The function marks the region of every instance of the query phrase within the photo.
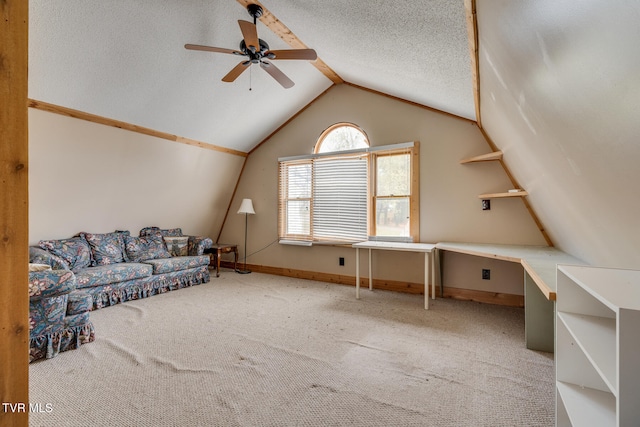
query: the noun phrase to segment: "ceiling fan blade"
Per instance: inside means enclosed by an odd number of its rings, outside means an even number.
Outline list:
[[[265,53],[268,58],[274,60],[317,60],[317,53],[312,49],[290,49],[288,50],[271,50]],[[271,57],[271,54],[276,55]]]
[[[279,83],[286,89],[290,88],[294,86],[294,82],[287,77],[284,73],[273,64],[265,61],[261,61],[260,64],[261,68],[265,70],[268,73]]]
[[[241,62],[237,65],[226,75],[222,78],[222,81],[227,82],[232,82],[236,80],[239,75],[251,65],[251,61],[245,61]]]
[[[185,48],[189,50],[209,51],[212,52],[232,54],[240,55],[244,55],[243,53],[237,50],[223,48],[206,46],[201,45],[189,44],[185,44]]]
[[[251,46],[254,46],[254,51],[260,51],[260,47],[258,38],[256,25],[248,21],[238,20],[239,25],[242,32],[245,43],[247,48],[251,50]]]

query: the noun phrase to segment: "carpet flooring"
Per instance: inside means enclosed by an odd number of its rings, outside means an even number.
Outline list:
[[[462,426],[552,426],[554,414],[554,379],[553,354],[527,350],[524,345],[524,313],[522,309],[446,299],[435,299],[426,312],[421,296],[383,291],[362,291],[361,300],[355,300],[355,288],[257,273],[242,275],[225,270],[209,283],[91,312],[96,331],[96,342],[30,365],[30,401],[48,409],[30,414],[30,426]]]

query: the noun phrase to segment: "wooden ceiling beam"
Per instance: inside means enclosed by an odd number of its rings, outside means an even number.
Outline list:
[[[256,0],[237,0],[242,6],[246,7],[251,4],[256,4],[262,7],[263,13],[259,20],[286,43],[294,49],[305,49],[309,48],[287,27],[264,6],[263,4]],[[340,84],[345,81],[323,61],[318,57],[316,60],[311,62],[316,68],[335,84]]]

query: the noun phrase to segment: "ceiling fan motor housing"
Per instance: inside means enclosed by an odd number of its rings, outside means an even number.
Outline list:
[[[239,47],[240,51],[242,51],[245,55],[249,57],[250,61],[254,63],[258,63],[262,58],[267,58],[272,59],[276,56],[272,54],[264,55],[269,49],[268,43],[261,39],[258,39],[260,47],[259,51],[252,52],[251,50],[247,48],[245,40],[241,40]]]
[[[250,16],[254,17],[254,23],[255,25],[255,20],[263,15],[263,8],[260,6],[255,4],[251,4],[247,6],[247,10]]]

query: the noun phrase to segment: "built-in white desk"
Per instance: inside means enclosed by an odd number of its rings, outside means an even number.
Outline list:
[[[553,247],[539,246],[505,245],[468,243],[439,242],[436,246],[436,250],[443,250],[484,257],[520,263],[524,269],[525,313],[525,338],[527,349],[554,352],[554,327],[556,291],[556,270],[558,264],[585,265],[582,261]],[[441,280],[441,292],[443,292]]]
[[[359,249],[368,249],[369,285],[369,289],[373,290],[372,263],[372,259],[371,252],[373,249],[378,250],[401,251],[424,253],[424,291],[425,309],[428,309],[429,303],[428,291],[430,266],[430,261],[436,244],[418,243],[392,242],[383,241],[366,241],[351,245],[356,249],[356,299],[360,298],[360,265]],[[432,298],[435,298],[435,277],[431,279],[432,288]]]

